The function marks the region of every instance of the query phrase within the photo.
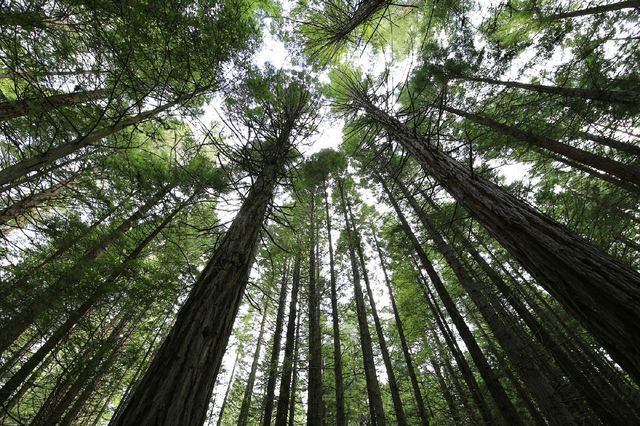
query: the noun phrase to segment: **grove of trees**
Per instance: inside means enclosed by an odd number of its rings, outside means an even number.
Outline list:
[[[10,0],[0,3],[0,425],[218,426],[223,425],[638,425],[640,417],[640,1],[592,0],[302,0],[153,0]]]

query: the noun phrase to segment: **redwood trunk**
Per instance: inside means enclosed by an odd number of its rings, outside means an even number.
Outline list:
[[[358,266],[355,250],[356,242],[351,230],[352,226],[347,211],[347,204],[343,188],[342,182],[338,180],[338,186],[340,194],[345,222],[345,227],[348,238],[349,246],[349,253],[353,277],[354,291],[360,339],[363,358],[363,366],[365,373],[365,377],[369,402],[370,420],[373,426],[384,426],[386,421],[379,384],[376,373],[371,337],[366,312],[366,308],[362,291]]]
[[[336,286],[336,278],[331,230],[332,232],[327,190],[325,180],[324,194],[327,235],[329,251],[330,273],[331,300],[332,312],[333,340],[334,370],[336,403],[335,422],[336,426],[346,426],[344,399],[344,389],[342,360],[340,330],[338,308],[338,298]]]
[[[602,343],[618,363],[634,377],[636,381],[640,381],[640,274],[600,250],[491,182],[479,176],[416,134],[399,121],[376,107],[365,96],[358,101],[370,117],[380,124],[464,207],[519,261],[522,266]]]
[[[214,385],[254,259],[265,215],[274,192],[278,177],[282,172],[289,148],[288,135],[285,131],[283,136],[277,141],[270,158],[265,161],[263,170],[253,184],[238,213],[209,262],[202,272],[188,298],[180,310],[175,324],[120,417],[112,421],[112,425],[175,425],[192,426],[201,425],[204,421]]]
[[[292,285],[292,291],[290,303],[283,362],[282,372],[276,414],[276,425],[283,425],[287,423],[287,418],[291,393],[291,387],[294,357],[294,350],[296,330],[297,306],[298,292],[300,280],[301,256],[299,253],[295,258],[293,270]]]
[[[270,426],[272,418],[274,403],[274,398],[278,369],[278,364],[281,346],[281,336],[283,327],[286,305],[287,291],[288,265],[286,259],[283,268],[282,281],[279,298],[273,341],[268,373],[268,377],[262,422],[263,426]]]

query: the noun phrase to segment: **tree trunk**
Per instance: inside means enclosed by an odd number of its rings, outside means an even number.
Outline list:
[[[383,179],[379,177],[382,186],[398,217],[405,232],[412,242],[415,250],[434,287],[457,329],[487,386],[505,422],[511,425],[522,425],[523,423],[517,411],[508,397],[504,389],[488,363],[475,339],[443,283],[416,237],[413,233],[398,203]],[[491,424],[491,419],[487,419],[484,412],[485,421]]]
[[[551,425],[561,426],[575,424],[574,418],[546,377],[543,369],[534,358],[528,355],[531,345],[522,340],[515,331],[518,327],[517,321],[513,320],[511,315],[504,310],[501,304],[493,302],[483,291],[484,284],[475,280],[469,273],[457,256],[453,249],[444,239],[433,222],[397,176],[394,180],[418,217],[437,248],[453,271],[459,282],[469,295],[491,329],[500,345],[508,356],[511,362],[536,400],[544,415]],[[505,325],[505,320],[509,322],[509,327]]]
[[[429,308],[433,314],[437,325],[458,366],[476,406],[482,418],[483,423],[487,425],[499,424],[499,419],[494,418],[471,368],[457,343],[456,338],[446,321],[445,317],[439,306],[435,297],[428,286],[426,278],[422,277],[425,300]],[[436,332],[434,332],[434,338],[438,341],[438,345],[442,347]],[[460,397],[464,399],[464,394],[457,388]],[[461,317],[461,313],[456,309],[456,317]],[[473,410],[468,405],[469,412],[473,415]],[[455,378],[455,373],[451,370],[450,374]],[[475,343],[475,339],[472,335],[473,341]],[[481,373],[482,377],[482,370],[478,369]]]
[[[35,99],[27,99],[11,102],[6,102],[0,103],[0,122],[19,117],[28,115],[43,114],[62,107],[70,107],[79,104],[100,99],[105,98],[112,92],[111,89],[96,89],[96,90],[67,93],[51,95]]]
[[[380,319],[377,310],[367,271],[367,267],[364,256],[361,239],[349,201],[347,199],[347,206],[351,221],[352,229],[351,231],[354,239],[353,245],[355,246],[359,260],[366,292],[374,321],[374,325],[380,346],[384,364],[387,372],[388,382],[396,417],[396,421],[398,425],[404,426],[408,425],[403,406],[397,380],[394,371]]]
[[[431,145],[429,141],[419,137],[404,125],[375,106],[365,97],[360,103],[366,110],[368,115],[381,125],[417,159],[419,163],[509,251],[527,271],[596,337],[612,355],[614,359],[638,381],[640,381],[640,275],[628,267],[600,250],[491,182],[477,175],[448,155]]]
[[[635,165],[627,164],[598,155],[557,141],[548,137],[528,132],[520,129],[516,127],[503,124],[491,118],[479,114],[471,113],[447,106],[442,106],[443,110],[465,118],[475,123],[483,125],[498,133],[509,136],[526,143],[537,148],[541,148],[565,157],[572,161],[585,165],[609,174],[618,178],[624,182],[640,185],[640,167]]]
[[[575,133],[576,137],[584,139],[595,142],[626,153],[637,156],[640,156],[640,146],[631,143],[619,141],[615,139],[607,137],[601,136],[586,132],[579,131]]]
[[[257,340],[249,376],[248,377],[242,402],[239,416],[236,424],[240,426],[245,426],[248,424],[249,416],[249,411],[251,406],[251,402],[254,390],[255,380],[258,367],[264,334],[265,326],[269,308],[268,303],[269,299],[267,297],[263,310],[263,315]]]
[[[48,201],[52,200],[64,190],[73,178],[69,178],[42,191],[26,197],[5,208],[0,214],[0,225],[3,225],[12,220],[22,215],[33,208],[39,206]]]
[[[294,263],[292,281],[292,291],[290,303],[285,345],[283,365],[276,414],[276,425],[286,425],[291,391],[292,366],[294,361],[294,347],[296,339],[296,331],[297,303],[301,269],[301,255],[297,253]]]
[[[541,93],[591,100],[610,103],[617,103],[632,106],[636,106],[640,104],[640,93],[631,91],[609,90],[590,89],[566,87],[544,85],[524,83],[513,81],[505,81],[482,77],[464,76],[454,76],[454,78],[470,81],[479,82],[513,88],[518,88]]]
[[[387,272],[385,258],[377,238],[374,226],[371,227],[374,244],[379,257],[380,264],[383,274],[388,292],[401,345],[405,362],[410,379],[418,413],[420,417],[422,426],[428,426],[429,422],[427,412],[424,405],[424,401],[415,370],[412,358],[404,332],[404,328],[396,303],[395,298],[390,279]]]
[[[300,344],[299,337],[301,316],[298,316],[297,321],[295,335],[295,348],[292,367],[291,392],[290,404],[288,408],[289,412],[288,417],[288,426],[295,426],[296,395],[296,391],[298,378],[298,374],[299,352]]]
[[[365,375],[369,402],[370,420],[373,426],[384,426],[386,422],[379,383],[377,378],[371,338],[366,312],[366,308],[362,291],[355,247],[357,243],[351,230],[352,226],[347,212],[348,206],[344,192],[342,180],[338,180],[338,187],[340,194],[345,222],[345,229],[347,234],[349,245],[349,253],[353,277],[354,291],[358,323]]]
[[[275,388],[276,384],[278,369],[278,364],[281,346],[281,336],[283,327],[286,305],[287,291],[288,265],[286,259],[283,268],[282,281],[279,298],[271,355],[268,373],[268,377],[262,422],[263,426],[270,426],[273,412]]]
[[[336,409],[335,416],[335,422],[336,426],[345,426],[346,422],[344,400],[344,389],[340,332],[338,306],[338,298],[336,284],[335,264],[333,251],[331,219],[330,215],[326,181],[323,189],[324,191],[325,211],[329,252],[330,274],[331,299],[332,313],[333,339],[334,370],[335,382]]]
[[[229,395],[232,388],[234,375],[238,363],[239,357],[239,349],[237,352],[231,372],[229,376],[229,380],[227,388],[221,406],[216,424],[217,426],[221,426],[224,414],[225,409],[227,404]]]
[[[254,182],[239,211],[208,264],[201,273],[189,296],[179,312],[175,324],[120,417],[112,421],[112,425],[174,425],[193,426],[202,424],[206,416],[211,394],[257,250],[259,237],[267,209],[272,199],[278,178],[282,172],[290,147],[286,130],[265,159],[263,170]]]
[[[624,10],[622,9],[640,8],[640,0],[629,0],[627,1],[623,1],[606,5],[596,6],[574,11],[554,14],[544,18],[552,21],[591,15],[613,11]]]
[[[309,325],[309,337],[308,392],[308,401],[307,426],[323,426],[322,383],[322,348],[319,311],[319,297],[316,279],[315,233],[316,229],[315,220],[315,190],[312,190],[310,195],[309,218],[309,228],[310,232],[308,265],[309,267],[309,293],[308,297]]]
[[[80,258],[70,269],[63,278],[41,291],[32,301],[28,302],[24,309],[13,316],[0,330],[0,355],[4,352],[22,333],[69,292],[75,290],[75,285],[83,273],[102,257],[110,246],[134,226],[172,189],[168,185],[161,189],[135,212],[124,221],[116,228],[110,232]]]
[[[4,169],[0,170],[0,186],[7,184],[21,178],[25,177],[31,172],[42,169],[52,164],[58,160],[76,152],[113,134],[125,128],[138,124],[159,114],[180,103],[184,99],[177,99],[177,100],[164,104],[148,111],[143,112],[135,116],[123,118],[113,124],[90,131],[90,133],[79,137],[74,140],[49,149],[45,152],[22,160]]]

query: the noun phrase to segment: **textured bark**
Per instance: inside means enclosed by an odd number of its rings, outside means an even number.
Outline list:
[[[204,421],[214,385],[255,256],[265,214],[273,196],[278,177],[282,173],[289,148],[288,131],[272,146],[273,152],[267,154],[263,169],[252,186],[235,218],[209,262],[200,275],[191,293],[180,310],[175,324],[120,417],[111,422],[115,425],[179,425],[190,426],[201,425]]]
[[[283,362],[282,375],[277,403],[276,418],[275,425],[283,425],[287,423],[287,418],[291,393],[292,366],[294,361],[294,350],[296,329],[297,307],[297,303],[301,269],[301,254],[295,256],[292,280],[292,291],[290,303]]]
[[[96,89],[96,90],[59,94],[51,95],[40,98],[32,99],[27,99],[11,102],[6,102],[0,103],[0,122],[19,117],[29,115],[42,114],[63,107],[70,107],[79,104],[105,98],[111,93],[111,89]]]
[[[365,373],[365,377],[369,402],[370,421],[373,426],[381,426],[385,425],[385,418],[380,389],[376,373],[371,337],[366,312],[366,307],[360,281],[360,276],[355,246],[357,244],[355,238],[352,234],[352,226],[347,211],[347,204],[342,182],[339,179],[338,186],[342,203],[342,207],[345,221],[345,227],[348,238],[349,246],[349,253],[353,277],[354,291],[360,339],[363,358],[363,366]]]
[[[17,218],[30,210],[51,200],[58,196],[67,186],[72,179],[67,179],[39,192],[28,196],[5,208],[0,214],[0,225],[3,225],[12,220]]]
[[[575,419],[553,387],[546,376],[544,370],[533,357],[529,356],[530,344],[524,341],[516,331],[519,327],[517,322],[501,305],[485,295],[484,283],[478,281],[473,278],[459,259],[454,250],[442,236],[437,227],[403,183],[396,177],[395,182],[425,228],[437,249],[442,255],[453,271],[459,282],[466,291],[491,329],[499,343],[536,401],[548,422],[552,425],[560,426],[575,424]]]
[[[109,247],[140,221],[170,190],[170,186],[166,186],[161,189],[135,212],[114,229],[101,239],[99,243],[90,248],[67,272],[64,277],[43,290],[28,303],[22,311],[16,313],[0,330],[0,354],[4,352],[12,342],[16,339],[44,313],[50,309],[69,292],[75,290],[75,285],[83,273],[105,254]]]
[[[367,271],[367,267],[362,248],[361,239],[351,207],[347,200],[348,211],[351,219],[352,231],[355,246],[359,260],[366,292],[374,321],[374,325],[376,332],[388,378],[388,382],[393,404],[397,424],[403,426],[408,424],[405,414],[396,377],[393,368],[393,364],[388,349],[381,322],[377,310]]]
[[[27,176],[31,172],[40,170],[51,165],[58,160],[76,152],[105,138],[123,129],[140,123],[146,120],[154,117],[160,113],[169,109],[179,103],[182,99],[180,99],[164,104],[148,111],[143,112],[135,116],[123,118],[113,124],[93,130],[89,133],[79,137],[74,140],[54,147],[49,149],[43,153],[24,159],[4,169],[0,170],[0,186],[7,184],[16,180]]]
[[[359,2],[353,10],[352,15],[347,18],[344,22],[341,22],[329,39],[329,43],[334,44],[339,43],[347,39],[356,28],[367,21],[377,12],[390,4],[389,0],[364,0]]]
[[[465,118],[475,123],[486,126],[492,130],[504,135],[509,136],[535,147],[543,149],[563,156],[574,162],[596,169],[618,178],[624,182],[640,185],[640,167],[635,165],[627,164],[598,155],[557,141],[548,137],[528,132],[520,129],[516,127],[503,124],[491,118],[479,114],[466,112],[449,106],[444,106],[443,110]]]
[[[429,423],[427,412],[425,408],[422,394],[407,341],[404,331],[404,327],[396,303],[395,298],[390,279],[387,272],[385,258],[376,235],[375,228],[371,227],[374,244],[379,257],[380,264],[383,274],[388,292],[401,345],[405,362],[411,383],[416,405],[422,426],[427,426]]]
[[[558,20],[591,15],[613,11],[635,8],[640,8],[640,0],[629,0],[627,1],[623,1],[606,5],[596,6],[574,11],[556,14],[545,17],[549,20]]]
[[[421,263],[429,276],[430,280],[458,331],[487,386],[505,422],[511,425],[519,425],[523,424],[522,420],[484,356],[479,346],[439,276],[416,237],[413,233],[397,201],[388,188],[384,180],[380,176],[380,181],[387,195],[387,199],[391,202],[405,232],[410,239]],[[491,419],[487,419],[487,413],[483,413],[484,420],[491,424]]]
[[[464,80],[484,83],[512,88],[518,88],[536,92],[575,98],[600,101],[601,102],[616,103],[634,106],[640,104],[640,93],[631,91],[590,89],[566,87],[544,85],[524,83],[513,81],[505,81],[482,77],[464,76],[456,76],[454,77]]]
[[[315,217],[315,190],[310,194],[309,215],[309,228],[310,232],[308,265],[309,269],[308,273],[309,281],[308,304],[309,319],[308,322],[309,329],[308,342],[309,352],[308,375],[308,397],[307,426],[322,426],[323,422],[322,385],[322,349],[320,323],[319,300],[319,293],[316,281],[316,273],[315,234],[316,230]]]
[[[338,298],[336,286],[336,278],[335,265],[331,232],[332,231],[327,190],[325,180],[324,194],[326,223],[329,252],[330,276],[331,301],[332,311],[333,345],[335,388],[336,405],[335,420],[336,426],[345,426],[346,422],[344,400],[344,387],[342,361],[341,344],[339,319],[338,308]]]
[[[253,356],[253,359],[249,375],[247,381],[239,415],[237,422],[237,425],[241,426],[245,426],[248,424],[249,416],[249,411],[251,407],[251,403],[254,390],[255,380],[261,353],[262,343],[264,335],[266,320],[268,316],[268,303],[265,303],[259,332]]]
[[[575,234],[489,181],[476,174],[420,137],[399,121],[376,107],[364,96],[357,102],[366,110],[369,117],[380,124],[464,207],[480,222],[499,243],[505,247],[524,268],[601,342],[613,357],[636,381],[640,381],[640,275],[619,261],[614,259]]]
[[[263,426],[270,426],[274,407],[274,398],[278,369],[278,364],[281,346],[281,337],[284,321],[284,317],[286,306],[287,291],[288,265],[286,261],[282,273],[282,280],[278,304],[278,308],[274,333],[268,373],[268,378],[264,403],[262,422]]]

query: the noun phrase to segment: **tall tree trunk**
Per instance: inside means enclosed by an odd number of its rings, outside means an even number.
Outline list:
[[[298,315],[295,334],[295,348],[294,352],[292,368],[291,391],[291,396],[289,405],[288,410],[288,426],[295,426],[296,397],[296,393],[298,378],[298,374],[299,354],[300,344],[299,337],[301,317]]]
[[[636,381],[640,381],[640,274],[600,250],[559,224],[489,181],[476,174],[416,134],[399,121],[373,105],[365,95],[356,102],[396,140],[464,207],[517,259],[524,268],[601,342],[617,362],[634,377]]]
[[[292,366],[294,361],[294,351],[296,328],[297,308],[297,303],[301,269],[301,255],[297,253],[294,262],[292,281],[292,291],[289,309],[289,313],[286,336],[282,374],[277,405],[275,425],[283,425],[287,423],[287,418],[291,393]]]
[[[324,193],[326,223],[329,252],[330,278],[331,299],[332,313],[334,370],[336,406],[335,421],[336,426],[346,426],[344,398],[344,387],[342,361],[341,344],[339,319],[338,308],[338,298],[336,284],[336,279],[335,264],[333,250],[331,218],[330,214],[326,181],[325,179],[323,191]]]
[[[584,139],[595,142],[626,153],[637,156],[640,156],[640,146],[631,143],[625,142],[620,141],[612,138],[601,136],[586,132],[579,131],[575,133],[576,137]]]
[[[284,321],[284,317],[286,306],[287,290],[288,268],[288,263],[285,259],[282,275],[282,280],[278,304],[278,308],[274,333],[273,342],[268,372],[268,379],[267,383],[262,422],[263,426],[270,426],[272,418],[274,403],[274,398],[278,369],[278,365],[281,346],[281,337]]]
[[[111,89],[96,89],[96,90],[57,94],[41,97],[43,98],[27,99],[11,102],[6,102],[0,103],[0,122],[19,117],[29,115],[42,114],[63,107],[70,107],[79,104],[100,99],[105,98],[112,92]]]
[[[371,229],[374,243],[379,259],[388,292],[401,345],[405,362],[410,379],[418,413],[421,421],[421,425],[425,426],[429,425],[428,415],[424,405],[424,401],[417,377],[412,358],[404,331],[404,327],[397,307],[393,290],[390,279],[387,272],[385,258],[376,235],[374,226],[372,224]]]
[[[316,240],[315,201],[316,192],[314,188],[309,196],[310,197],[309,212],[309,229],[310,231],[308,264],[309,268],[309,293],[308,297],[309,325],[309,333],[308,340],[309,352],[308,375],[308,401],[307,426],[323,426],[322,379],[322,348],[319,311],[319,297],[316,279],[316,259],[315,250]]]
[[[393,368],[393,364],[389,352],[380,319],[377,310],[367,270],[367,267],[362,248],[362,242],[349,201],[347,200],[348,211],[351,219],[352,231],[351,231],[354,238],[354,243],[358,256],[362,273],[363,280],[365,283],[365,288],[374,321],[374,325],[380,346],[384,364],[387,372],[388,382],[396,417],[396,421],[398,425],[405,426],[408,424],[403,407],[397,380]]]
[[[624,182],[640,185],[640,167],[635,165],[627,164],[601,156],[567,144],[562,143],[545,136],[532,133],[520,129],[516,127],[503,124],[491,118],[479,114],[467,112],[448,106],[442,106],[443,110],[465,118],[475,123],[483,125],[498,133],[509,136],[535,147],[540,148],[564,156],[570,160],[609,174],[618,178]]]
[[[420,272],[423,285],[425,300],[434,317],[446,343],[458,366],[473,400],[485,424],[490,425],[499,423],[499,419],[494,419],[488,404],[484,397],[479,385],[464,355],[460,349],[453,333],[446,321],[446,319],[438,304],[436,299],[431,290],[428,286],[426,278],[422,276],[422,272]],[[433,335],[439,347],[443,347],[435,331]],[[456,390],[461,398],[465,398],[464,393],[457,386]],[[471,407],[467,406],[472,417],[474,412]],[[455,379],[455,373],[451,368],[450,375]],[[456,311],[455,315],[461,317],[460,311]],[[482,377],[482,371],[478,369],[480,371]]]
[[[221,426],[225,410],[232,387],[233,383],[234,375],[238,362],[239,358],[239,349],[236,354],[236,355],[232,369],[230,374],[227,388],[225,392],[225,396],[224,396],[218,416],[216,426]]]
[[[555,14],[549,16],[543,19],[551,20],[552,21],[591,15],[613,11],[636,8],[640,7],[640,0],[626,0],[628,1],[623,1],[606,5],[596,6],[591,7],[574,11]]]
[[[635,106],[640,104],[640,93],[631,91],[609,90],[590,89],[566,87],[554,86],[535,84],[523,83],[515,81],[505,81],[483,77],[465,76],[456,76],[454,78],[470,81],[479,82],[511,88],[518,88],[541,93],[591,100],[610,103],[616,103]]]
[[[454,425],[462,424],[456,401],[454,399],[449,387],[445,381],[439,362],[433,354],[429,359],[429,361],[434,371],[435,376],[448,408]]]
[[[22,215],[28,211],[53,199],[59,195],[67,186],[73,178],[73,177],[55,184],[44,190],[26,197],[5,208],[0,214],[0,225],[3,225],[12,220]]]
[[[264,334],[265,326],[269,308],[268,303],[268,298],[265,299],[267,300],[263,308],[263,316],[261,322],[260,329],[256,343],[256,346],[254,351],[252,364],[245,388],[239,416],[236,424],[240,426],[245,426],[248,424],[250,407],[253,394],[256,375],[259,362]]]
[[[430,280],[458,331],[487,386],[505,422],[512,425],[522,425],[523,423],[517,411],[510,400],[501,384],[489,365],[479,346],[439,276],[416,237],[413,233],[397,201],[389,189],[383,178],[379,177],[382,186],[398,217],[405,232],[411,241],[422,265],[429,276]]]
[[[522,340],[516,332],[518,325],[511,315],[504,310],[501,304],[493,302],[483,291],[484,284],[475,280],[469,273],[457,256],[454,250],[444,239],[433,222],[400,179],[396,177],[395,182],[425,228],[437,248],[453,271],[459,282],[469,295],[491,329],[500,345],[508,356],[529,390],[534,397],[549,423],[558,426],[575,424],[574,418],[546,377],[543,369],[534,358],[528,355],[531,345]],[[509,322],[509,327],[505,325],[505,320]]]
[[[355,237],[352,233],[352,228],[347,211],[347,203],[342,181],[338,179],[338,188],[340,195],[349,245],[349,257],[351,261],[351,268],[353,275],[353,288],[356,305],[356,312],[358,319],[358,328],[360,332],[360,342],[362,349],[362,359],[367,387],[367,394],[369,398],[369,413],[371,416],[371,423],[375,426],[383,426],[386,422],[384,414],[384,408],[382,404],[382,396],[380,392],[380,386],[376,372],[376,364],[373,355],[373,347],[371,343],[371,335],[369,331],[369,323],[367,319],[367,309],[365,305],[360,282],[360,273],[358,269],[358,261],[356,257],[356,242]]]
[[[178,104],[185,99],[180,99],[173,101],[159,106],[151,110],[143,112],[135,116],[123,118],[113,124],[97,129],[93,129],[87,134],[79,137],[72,141],[64,143],[49,149],[43,153],[24,159],[4,169],[0,170],[0,186],[4,185],[24,177],[31,172],[39,170],[51,165],[58,160],[76,152],[109,136],[123,129],[140,123],[148,119],[152,118]]]
[[[109,247],[134,226],[172,189],[168,185],[161,189],[135,212],[92,247],[67,271],[64,278],[57,281],[42,291],[32,300],[28,302],[23,310],[15,314],[0,330],[0,355],[30,326],[68,293],[75,290],[75,285],[83,273],[102,257]]]
[[[289,150],[288,132],[286,130],[267,154],[263,169],[254,182],[238,213],[209,262],[200,275],[189,296],[179,312],[175,324],[120,417],[112,421],[112,425],[174,425],[193,426],[202,424],[205,418],[212,391],[255,256],[264,219],[279,177],[282,173]]]

